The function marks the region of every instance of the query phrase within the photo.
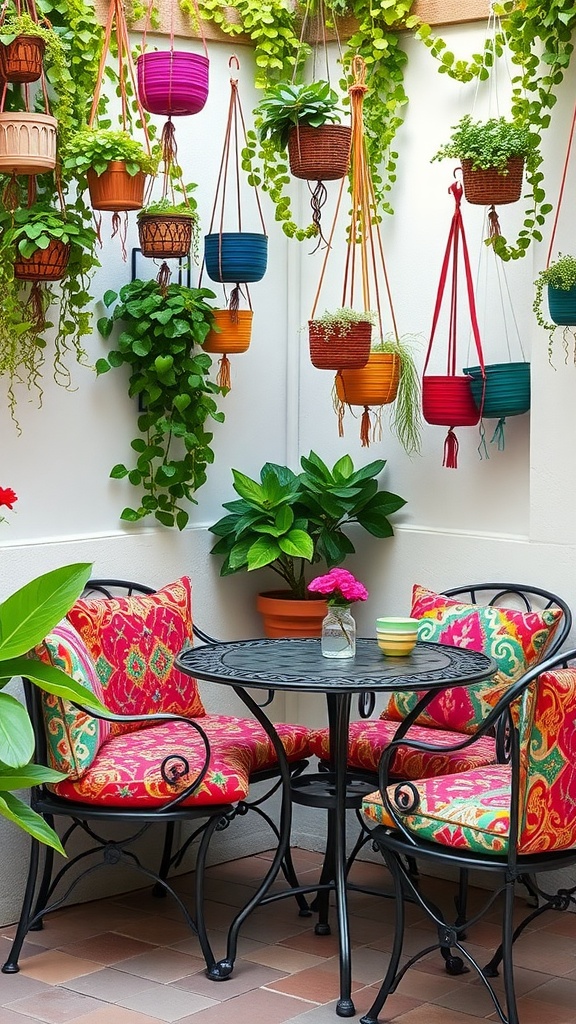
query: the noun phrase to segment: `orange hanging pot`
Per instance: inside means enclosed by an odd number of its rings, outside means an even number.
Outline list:
[[[250,346],[253,315],[253,310],[240,310],[232,311],[228,309],[214,311],[214,327],[219,330],[211,329],[208,334],[202,346],[205,351],[212,353],[218,353],[235,354],[247,351]]]
[[[62,278],[66,270],[70,255],[71,245],[58,239],[51,239],[46,249],[38,249],[29,257],[18,256],[14,262],[14,277],[19,280],[36,281],[56,281]]]
[[[291,174],[295,177],[312,181],[325,181],[341,179],[347,174],[350,166],[351,142],[351,128],[346,126],[327,124],[316,127],[303,124],[292,128],[288,137],[288,154]]]
[[[91,205],[96,210],[117,212],[135,210],[142,208],[144,204],[144,194],[146,175],[143,171],[139,171],[134,175],[129,175],[124,161],[110,161],[106,169],[99,176],[93,168],[87,170],[87,176]]]
[[[12,83],[30,83],[38,80],[42,74],[44,53],[46,44],[42,37],[33,35],[23,34],[18,36],[9,43],[0,45],[0,80]]]
[[[388,404],[394,401],[397,395],[400,378],[401,363],[400,357],[394,354],[373,352],[369,354],[368,361],[364,368],[353,370],[344,369],[337,374],[335,383],[337,396],[340,401],[346,405],[377,406]]]

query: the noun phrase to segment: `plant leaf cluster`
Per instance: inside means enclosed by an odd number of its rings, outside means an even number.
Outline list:
[[[106,128],[85,128],[75,134],[69,141],[64,153],[63,165],[65,170],[83,180],[88,169],[93,169],[99,177],[112,161],[125,161],[127,174],[134,176],[140,171],[153,174],[157,166],[157,160],[147,152],[143,145],[126,131]]]
[[[310,596],[306,588],[305,565],[323,560],[329,569],[340,564],[356,549],[344,529],[356,523],[374,537],[385,538],[394,535],[389,516],[404,506],[405,500],[397,495],[379,488],[378,477],[386,465],[385,460],[377,460],[356,471],[349,455],[340,458],[331,469],[312,450],[308,457],[301,457],[302,472],[296,474],[288,467],[267,462],[261,469],[259,482],[233,469],[233,486],[240,499],[223,504],[228,513],[209,529],[219,538],[211,552],[225,557],[219,575],[226,576],[242,571],[251,571],[268,566],[281,577],[290,589],[294,598],[305,599]]]
[[[34,734],[26,707],[3,690],[13,676],[24,676],[41,689],[69,701],[79,702],[101,712],[106,710],[94,694],[58,668],[27,657],[27,653],[42,640],[69,610],[80,595],[90,575],[91,564],[79,563],[62,567],[37,577],[0,603],[0,814],[37,839],[65,855],[57,833],[30,806],[15,795],[16,790],[58,781],[65,778],[60,772],[32,763],[34,752]]]
[[[492,118],[482,121],[474,121],[470,115],[464,115],[457,125],[453,126],[450,140],[442,146],[432,158],[433,161],[448,158],[472,161],[472,170],[495,168],[504,175],[509,159],[522,156],[528,162],[538,143],[537,137],[531,132],[526,124],[510,121],[503,117]]]
[[[139,399],[141,411],[137,422],[139,435],[130,443],[136,457],[132,467],[119,462],[111,471],[112,479],[124,479],[144,493],[137,508],[127,507],[122,511],[121,520],[137,522],[151,515],[162,525],[184,529],[190,517],[182,502],[196,502],[194,494],[206,480],[207,466],[213,462],[212,434],[205,429],[207,420],[224,421],[224,414],[218,410],[215,398],[223,390],[208,378],[213,360],[200,349],[214,321],[213,309],[206,300],[216,297],[210,290],[173,284],[164,289],[156,282],[136,279],[121,288],[119,293],[107,292],[102,299],[106,307],[115,306],[112,315],[98,320],[98,329],[105,338],[109,338],[117,322],[122,329],[106,359],[99,359],[95,365],[98,375],[127,364],[130,369],[128,394]]]
[[[316,317],[311,322],[317,325],[321,325],[324,329],[327,342],[337,330],[340,334],[347,334],[353,325],[360,322],[364,322],[374,325],[376,320],[376,313],[373,311],[362,311],[347,307],[341,307],[333,311],[326,310],[320,317]]]
[[[281,149],[286,149],[291,129],[299,125],[305,125],[317,128],[327,124],[340,122],[343,112],[338,106],[338,97],[328,81],[319,80],[314,82],[298,84],[279,84],[268,90],[258,105],[259,119],[259,135],[261,140],[269,139]]]

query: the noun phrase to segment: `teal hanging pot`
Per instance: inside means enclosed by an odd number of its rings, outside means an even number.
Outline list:
[[[211,280],[224,283],[248,283],[260,281],[266,272],[268,240],[266,234],[243,232],[224,232],[205,235],[205,264],[207,273]]]
[[[471,377],[471,391],[477,407],[482,409],[483,418],[494,418],[498,420],[491,442],[497,444],[499,450],[503,450],[505,446],[504,430],[506,418],[527,413],[530,408],[530,363],[524,361],[492,364],[485,365],[485,384],[482,378],[480,365],[466,368],[462,371]],[[484,440],[482,440],[482,447],[486,452]]]
[[[558,288],[548,285],[548,301],[550,316],[553,322],[559,325],[568,326],[576,326],[576,286],[566,289]]]

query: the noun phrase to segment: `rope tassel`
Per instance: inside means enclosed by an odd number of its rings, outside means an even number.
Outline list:
[[[504,451],[505,447],[505,426],[506,420],[503,415],[498,421],[496,426],[490,443],[497,443],[497,447],[499,451]]]
[[[219,368],[217,376],[217,385],[228,392],[231,388],[231,383],[230,362],[226,353],[224,353],[219,361]]]
[[[453,427],[450,427],[444,443],[444,453],[443,466],[447,468],[457,469],[458,467],[457,456],[458,458],[459,443],[455,433]]]
[[[499,219],[497,211],[493,204],[488,211],[489,233],[489,238],[492,239],[501,235],[501,231]]]
[[[369,447],[370,441],[370,430],[371,424],[369,407],[365,404],[361,419],[360,432],[361,447]]]

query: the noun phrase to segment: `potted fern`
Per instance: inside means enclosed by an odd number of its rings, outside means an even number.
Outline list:
[[[557,326],[564,327],[563,337],[566,362],[568,357],[568,335],[571,334],[574,340],[574,357],[576,361],[576,331],[567,329],[576,327],[576,256],[559,254],[558,258],[540,273],[535,282],[535,292],[533,308],[538,324],[549,333],[548,352],[550,363],[552,358],[554,335]],[[549,312],[549,318],[544,315],[544,291],[546,287]]]

